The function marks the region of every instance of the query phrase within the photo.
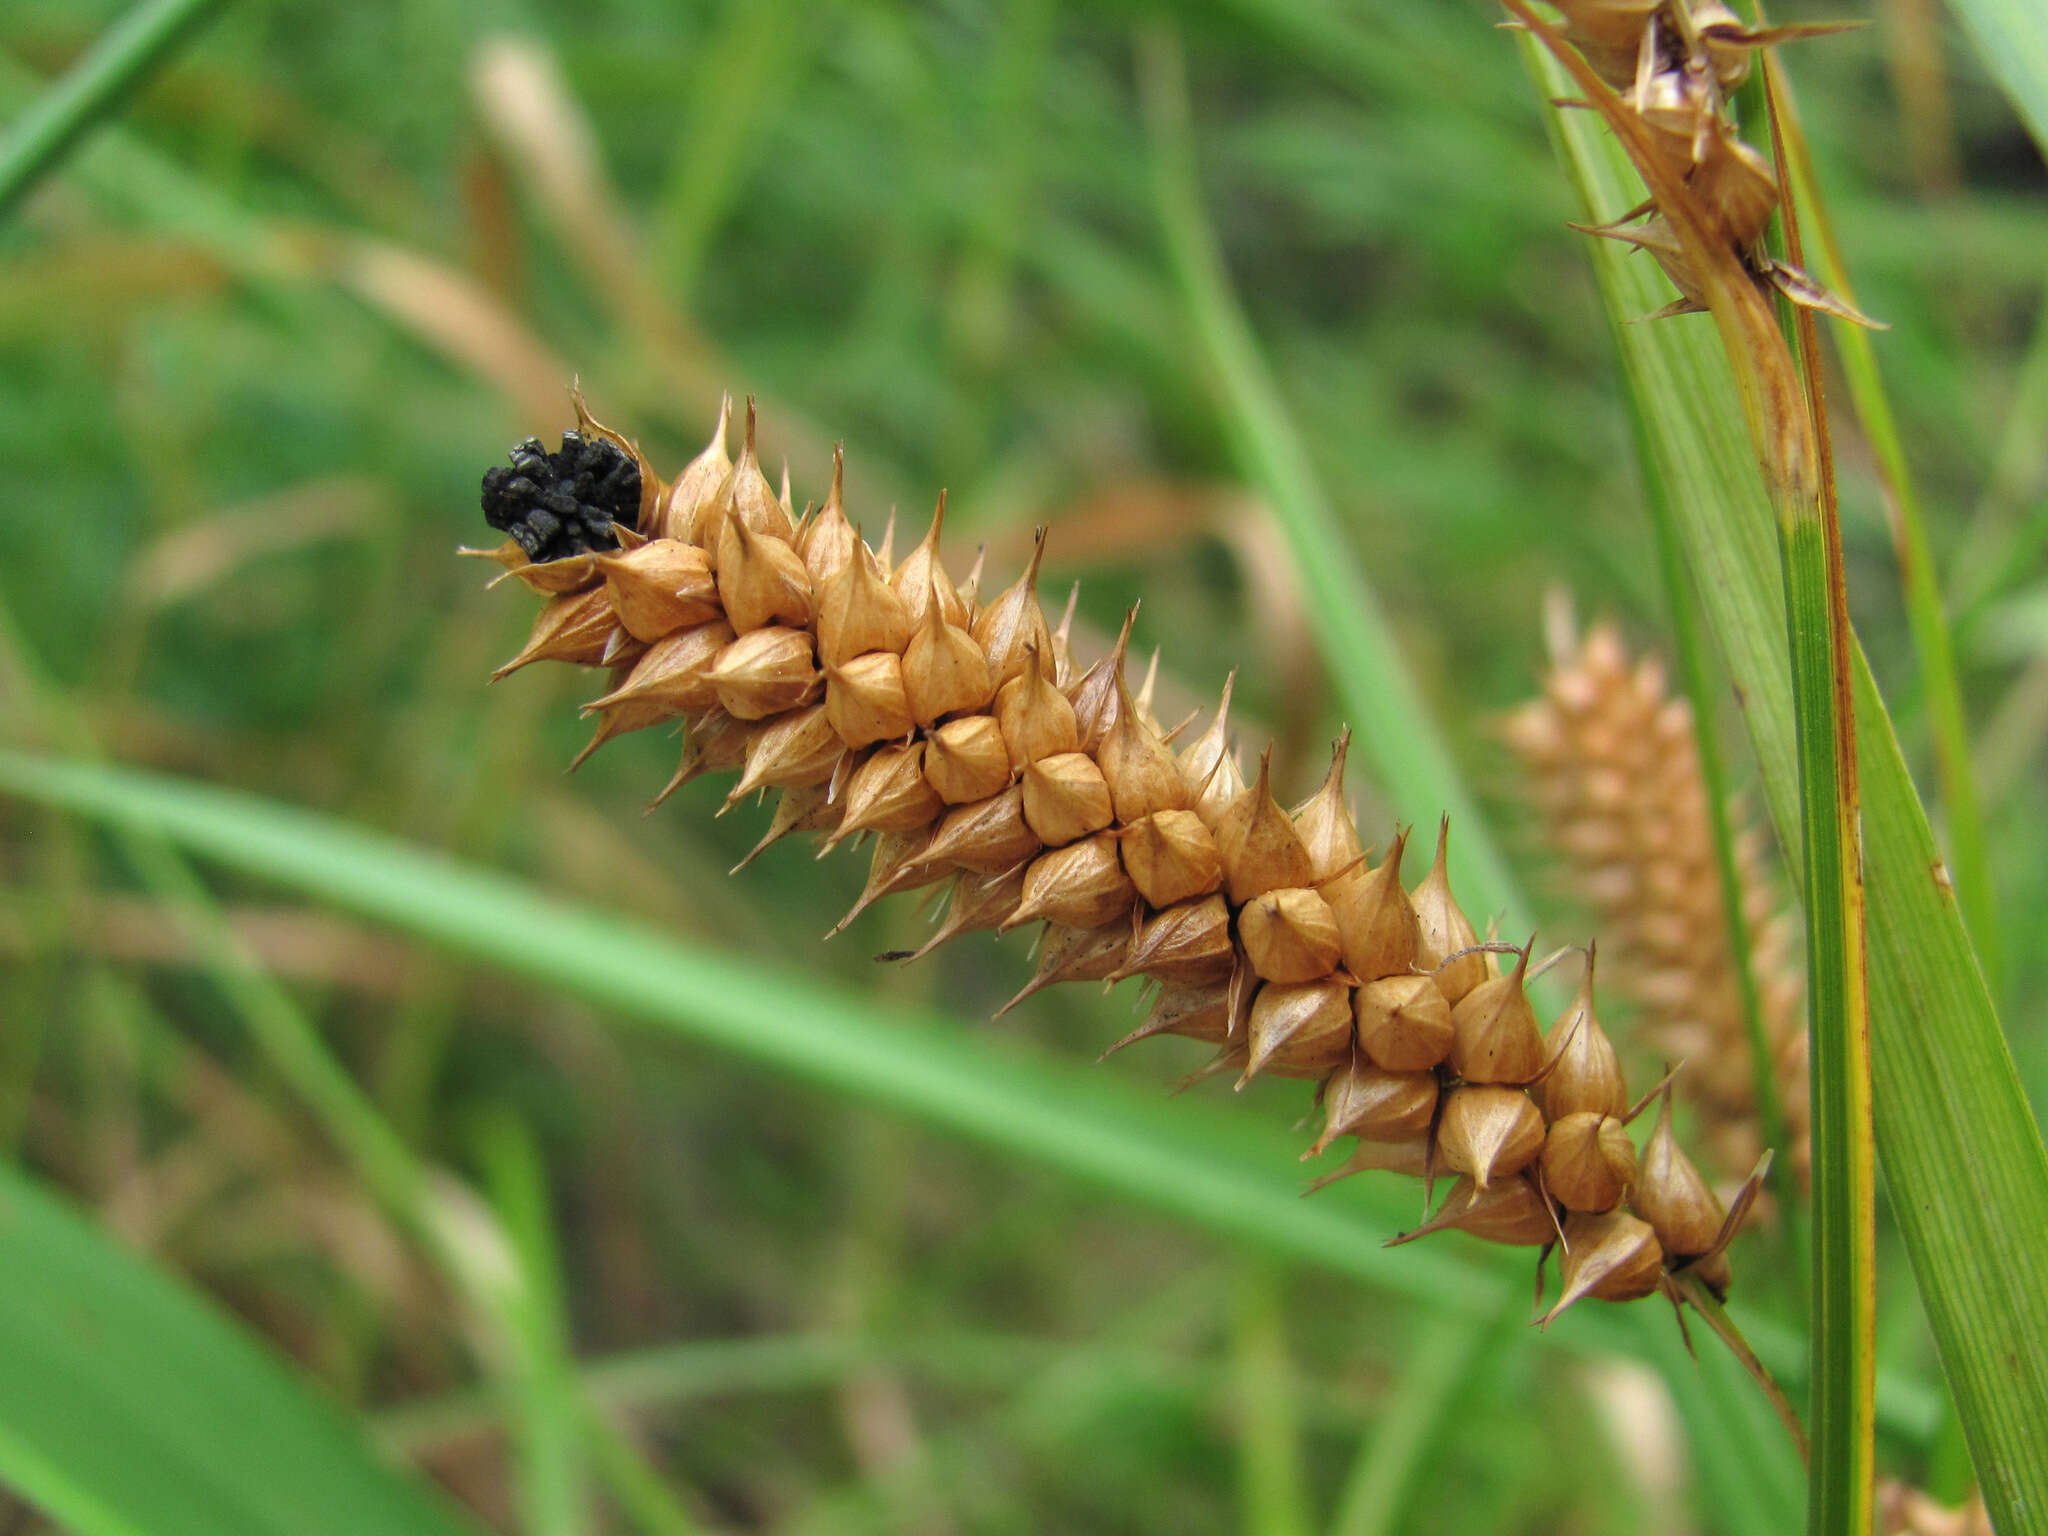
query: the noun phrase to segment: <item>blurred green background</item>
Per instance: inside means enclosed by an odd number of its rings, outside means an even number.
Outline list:
[[[1236,289],[1349,536],[1473,781],[1492,798],[1559,941],[1584,938],[1532,835],[1492,721],[1534,685],[1543,592],[1557,584],[1658,649],[1664,606],[1604,324],[1516,51],[1481,3],[940,4],[228,5],[0,231],[1,746],[78,749],[318,809],[846,990],[985,1019],[1029,974],[1021,941],[963,940],[909,971],[871,963],[920,932],[906,902],[818,942],[859,890],[864,861],[781,847],[728,880],[765,821],[700,781],[643,821],[677,748],[659,731],[623,737],[566,780],[589,680],[536,669],[485,689],[533,611],[451,550],[485,542],[476,482],[516,439],[563,429],[569,380],[671,473],[703,442],[723,389],[760,397],[764,459],[815,499],[843,439],[853,516],[915,537],[943,486],[956,568],[979,542],[1000,585],[1047,521],[1049,603],[1078,578],[1086,655],[1138,597],[1169,722],[1237,675],[1244,738],[1278,737],[1280,782],[1305,792],[1335,727],[1283,544],[1231,458],[1224,408],[1160,239],[1133,37],[1170,26],[1186,48],[1202,191]],[[214,876],[231,921],[417,1156],[499,1190],[527,1175],[535,1239],[558,1267],[560,1325],[680,1511],[709,1529],[809,1531],[1718,1531],[1654,1376],[1306,1268],[1270,1263],[1066,1181],[552,997],[252,881]],[[654,1528],[603,1467],[550,1504],[494,1399],[462,1308],[241,1031],[130,857],[77,823],[0,800],[0,1142],[129,1244],[223,1300],[496,1528]],[[2048,171],[1958,36],[1926,0],[1877,0],[1872,26],[1788,57],[1863,307],[1892,324],[1880,345],[1952,606],[2005,927],[2001,1004],[2038,1109],[2048,1085],[2048,946],[2027,942],[2047,901]],[[1853,607],[1910,752],[1927,747],[1881,492],[1849,422],[1837,430]],[[15,0],[0,23],[0,116],[11,118],[120,12],[95,0]],[[1130,999],[1071,987],[982,1026],[1027,1053],[1085,1059],[1128,1027]],[[1902,1265],[1883,1321],[1890,1364],[1932,1378]],[[1176,1041],[1098,1070],[1166,1086],[1201,1058]],[[1259,1084],[1236,1108],[1288,1144],[1300,1090]],[[1892,1436],[1890,1469],[1952,1483],[1935,1434]],[[0,1502],[0,1532],[48,1528]]]

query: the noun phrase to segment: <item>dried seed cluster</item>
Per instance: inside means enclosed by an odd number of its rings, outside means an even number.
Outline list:
[[[1677,1090],[1694,1103],[1712,1163],[1724,1175],[1741,1176],[1762,1151],[1751,1054],[1725,917],[1708,803],[1688,701],[1670,695],[1662,669],[1650,658],[1632,663],[1615,629],[1602,624],[1579,636],[1560,607],[1550,627],[1551,665],[1539,695],[1508,716],[1504,733],[1528,770],[1529,793],[1545,815],[1549,837],[1600,921],[1605,976],[1640,1006],[1651,1043],[1668,1058],[1686,1062]],[[1764,1029],[1798,1178],[1804,1184],[1809,1162],[1806,1036],[1795,932],[1765,876],[1761,838],[1746,828],[1736,846],[1741,901]]]
[[[1739,255],[1752,280],[1798,304],[1866,325],[1870,321],[1796,267],[1770,256],[1763,248],[1764,233],[1779,204],[1779,185],[1769,161],[1738,136],[1727,99],[1748,77],[1759,47],[1832,32],[1855,23],[1823,23],[1751,28],[1720,0],[1549,0],[1564,19],[1563,34],[1600,79],[1620,95],[1622,107],[1644,128],[1656,154]],[[1624,242],[1651,254],[1681,294],[1659,316],[1706,311],[1706,286],[1696,257],[1653,198],[1611,224],[1584,231]]]
[[[1343,795],[1344,741],[1320,790],[1290,812],[1275,800],[1266,757],[1247,780],[1228,735],[1229,686],[1207,730],[1180,746],[1125,680],[1129,621],[1113,653],[1082,671],[1068,654],[1067,625],[1049,626],[1035,593],[1039,554],[1015,584],[984,598],[977,572],[956,584],[940,558],[944,500],[924,539],[900,561],[869,547],[848,514],[839,462],[824,504],[798,518],[760,471],[751,402],[740,456],[728,458],[725,411],[709,446],[670,483],[660,482],[631,445],[591,420],[577,399],[581,430],[633,459],[645,488],[638,522],[614,527],[617,547],[535,564],[517,542],[486,552],[546,599],[526,647],[497,675],[546,659],[609,669],[590,749],[623,732],[681,718],[689,727],[681,764],[662,796],[703,773],[738,773],[728,804],[773,791],[777,809],[760,849],[795,831],[817,832],[826,847],[872,838],[869,878],[850,919],[885,894],[944,883],[949,898],[929,948],[961,932],[1043,923],[1035,973],[1020,998],[1054,982],[1144,977],[1156,990],[1147,1019],[1117,1046],[1162,1033],[1216,1046],[1203,1072],[1314,1080],[1324,1124],[1308,1156],[1348,1139],[1356,1148],[1335,1178],[1373,1168],[1456,1181],[1434,1216],[1403,1240],[1451,1227],[1502,1243],[1564,1248],[1562,1308],[1586,1294],[1620,1301],[1667,1289],[1682,1268],[1724,1286],[1728,1214],[1672,1138],[1668,1106],[1640,1154],[1626,1128],[1635,1113],[1613,1048],[1593,1012],[1591,965],[1577,1000],[1545,1034],[1526,995],[1527,949],[1502,973],[1450,891],[1442,833],[1431,869],[1411,892],[1404,881],[1405,832],[1375,864],[1362,846]]]

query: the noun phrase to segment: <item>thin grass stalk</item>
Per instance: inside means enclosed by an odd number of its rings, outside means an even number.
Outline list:
[[[215,8],[218,0],[144,0],[107,31],[62,79],[45,90],[19,117],[0,141],[0,221],[5,221],[28,192],[60,164],[94,126],[116,113],[152,72],[161,66]]]
[[[1168,255],[1211,378],[1219,422],[1243,474],[1263,492],[1285,536],[1322,657],[1347,717],[1397,818],[1427,827],[1442,810],[1457,830],[1449,851],[1453,881],[1476,911],[1500,915],[1508,933],[1528,927],[1527,907],[1403,656],[1380,600],[1364,573],[1289,415],[1235,294],[1199,193],[1185,65],[1176,29],[1162,21],[1137,32],[1138,79],[1152,155],[1153,191]]]
[[[1832,331],[1854,408],[1889,495],[1894,545],[1911,636],[1918,663],[1947,822],[1950,866],[1959,902],[1981,963],[1996,995],[2003,972],[2002,945],[1952,633],[1919,498],[1868,331],[1842,325]],[[1814,171],[1810,148],[1782,69],[1773,57],[1766,62],[1789,187],[1803,226],[1811,232],[1819,279],[1852,305],[1857,302]]]

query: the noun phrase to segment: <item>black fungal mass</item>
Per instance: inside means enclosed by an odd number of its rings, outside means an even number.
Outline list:
[[[488,525],[509,535],[534,563],[544,563],[595,550],[617,548],[613,523],[636,528],[642,482],[637,464],[610,441],[565,431],[559,452],[549,453],[538,439],[529,439],[510,450],[510,468],[495,465],[483,474],[480,502]]]

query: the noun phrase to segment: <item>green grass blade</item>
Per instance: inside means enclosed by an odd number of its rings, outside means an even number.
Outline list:
[[[1996,997],[2002,972],[2001,939],[1952,634],[1919,495],[1878,364],[1872,333],[1860,326],[1840,325],[1831,330],[1853,405],[1889,494],[1900,580],[1935,752],[1957,895],[1972,939]],[[1809,145],[1780,70],[1771,72],[1790,183],[1803,223],[1814,237],[1808,247],[1810,268],[1825,285],[1853,306],[1857,303],[1813,169]]]
[[[2024,120],[2044,154],[2048,154],[2048,20],[2035,0],[1953,0],[1952,10],[1974,42],[1979,55]]]
[[[2015,1353],[2011,1341],[2048,1338],[2048,1295],[2030,1253],[2035,1234],[2048,1230],[2048,1160],[1888,716],[1860,650],[1851,658],[1858,719],[1872,1011],[1872,1083],[1876,1137],[1891,1199],[1994,1519],[2015,1530],[2048,1505],[2048,1357],[2030,1347]],[[1696,410],[1646,412],[1657,464],[1713,630],[1742,704],[1780,841],[1797,848],[1799,817],[1796,736],[1773,515],[1758,479],[1717,338],[1702,323],[1627,324],[1665,301],[1653,268],[1594,241],[1592,255],[1616,330],[1630,389],[1646,399],[1695,402]],[[1640,197],[1632,170],[1588,114],[1559,113],[1553,121],[1592,222],[1613,218]]]
[[[501,970],[853,1097],[898,1111],[1206,1229],[1275,1258],[1314,1264],[1483,1324],[1528,1286],[1527,1255],[1470,1243],[1385,1249],[1382,1239],[1416,1219],[1416,1189],[1411,1182],[1362,1177],[1305,1202],[1292,1140],[1239,1107],[1163,1100],[1081,1066],[1040,1062],[953,1022],[834,991],[793,974],[666,938],[617,914],[555,902],[517,882],[309,812],[226,790],[122,768],[0,751],[0,790],[167,837],[197,855],[307,892]],[[1782,1437],[1759,1393],[1723,1405],[1708,1400],[1667,1316],[1656,1308],[1580,1309],[1549,1333],[1561,1346],[1616,1349],[1655,1361],[1701,1434]],[[1762,1319],[1742,1322],[1770,1367],[1796,1385],[1804,1370],[1797,1342]],[[1888,1395],[1901,1428],[1912,1433],[1930,1418],[1925,1393],[1903,1383]]]
[[[377,1460],[357,1424],[305,1386],[245,1332],[176,1283],[115,1244],[16,1169],[0,1166],[0,1478],[79,1536],[453,1536],[473,1530],[416,1481]]]
[[[63,79],[46,90],[8,129],[0,144],[0,221],[4,221],[19,202],[100,121],[116,112],[133,91],[214,8],[218,0],[145,0],[112,27]]]

